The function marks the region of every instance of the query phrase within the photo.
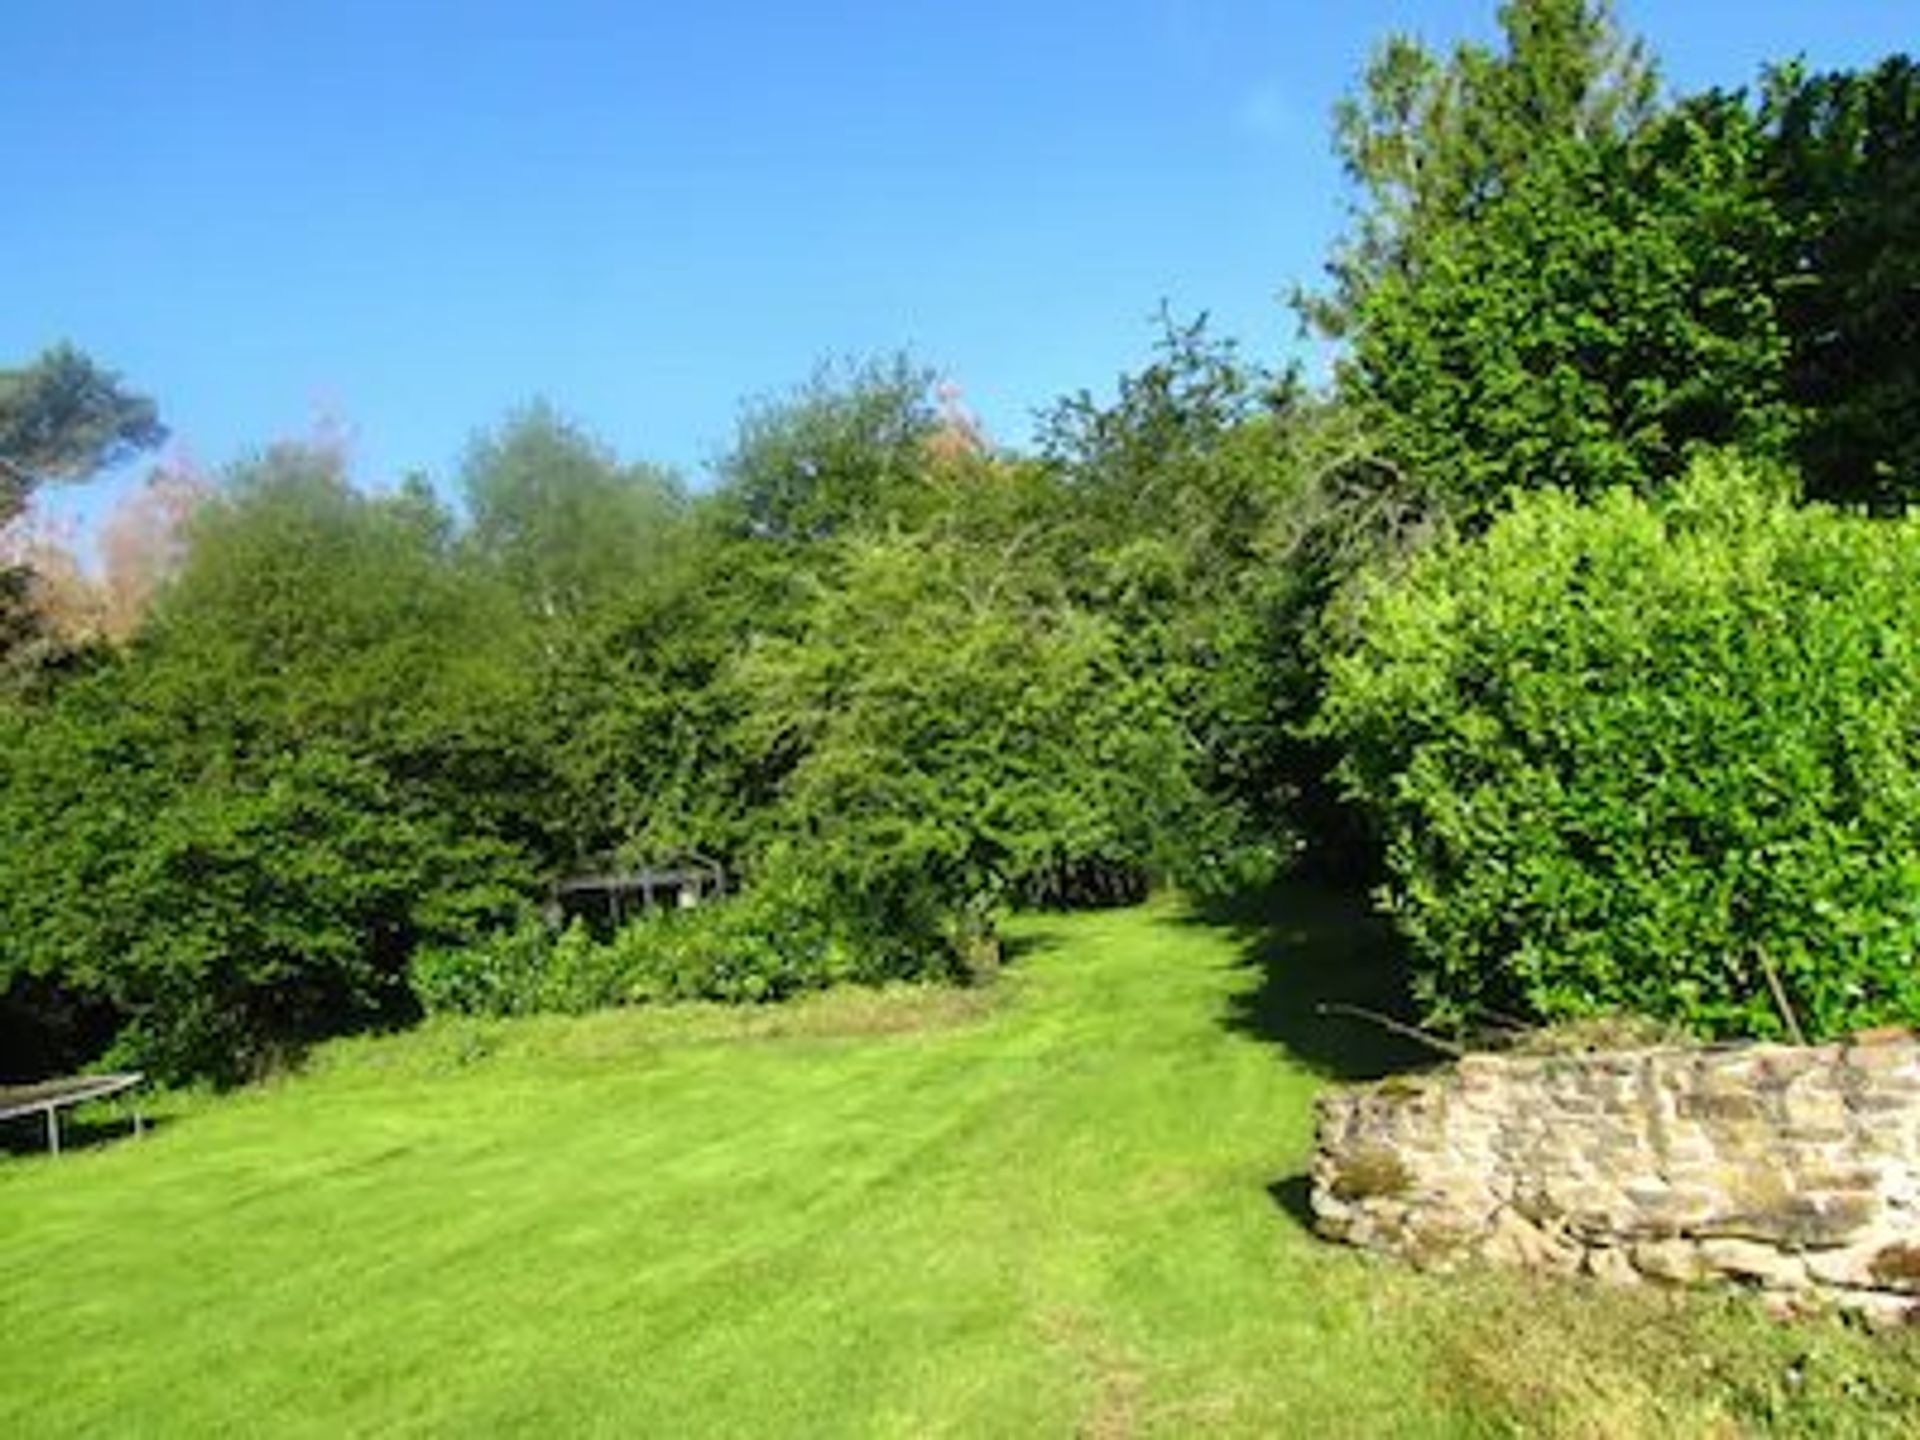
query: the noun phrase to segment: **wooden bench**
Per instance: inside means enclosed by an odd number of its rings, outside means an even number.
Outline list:
[[[110,1074],[61,1078],[27,1085],[0,1085],[0,1121],[39,1112],[44,1113],[49,1154],[59,1155],[61,1149],[58,1115],[60,1109],[130,1091],[145,1079],[141,1071]],[[137,1137],[143,1130],[142,1118],[136,1103],[131,1106],[133,1132]]]

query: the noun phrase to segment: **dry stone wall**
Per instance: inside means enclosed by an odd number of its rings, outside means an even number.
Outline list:
[[[1914,1318],[1920,1303],[1920,1040],[1902,1033],[1819,1047],[1750,1046],[1541,1056],[1475,1055],[1437,1072],[1328,1091],[1320,1100],[1312,1192],[1316,1225],[1328,1237],[1432,1266],[1475,1259],[1632,1283],[1732,1281],[1760,1289],[1786,1304],[1818,1294],[1884,1318]]]

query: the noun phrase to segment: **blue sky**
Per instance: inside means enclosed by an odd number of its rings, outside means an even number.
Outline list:
[[[1023,443],[1034,411],[1068,390],[1103,389],[1146,355],[1157,305],[1209,313],[1259,357],[1285,359],[1298,344],[1281,294],[1314,276],[1342,211],[1325,118],[1379,36],[1399,27],[1438,42],[1491,31],[1493,1],[1106,0],[1094,3],[614,3],[610,0],[299,0],[11,0],[1,23],[8,75],[0,100],[13,202],[0,236],[0,359],[15,361],[68,337],[156,397],[186,454],[210,467],[324,418],[347,429],[361,478],[377,484],[415,467],[447,479],[470,433],[529,396],[546,394],[622,452],[697,470],[724,446],[741,402],[802,380],[820,358],[907,349],[952,376],[998,440]],[[1804,52],[1815,65],[1858,65],[1911,44],[1920,8],[1908,0],[1628,0],[1625,22],[1652,42],[1674,87],[1746,83],[1763,60]]]

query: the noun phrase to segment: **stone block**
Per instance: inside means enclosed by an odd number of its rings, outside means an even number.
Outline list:
[[[1618,1285],[1630,1285],[1640,1283],[1641,1277],[1626,1249],[1618,1246],[1597,1246],[1587,1250],[1582,1263],[1583,1273],[1603,1283]]]
[[[1469,1054],[1456,1061],[1452,1073],[1462,1086],[1487,1086],[1504,1084],[1510,1077],[1510,1063],[1497,1056],[1480,1054]]]
[[[1915,1107],[1913,1096],[1906,1093],[1896,1093],[1880,1087],[1865,1087],[1849,1096],[1846,1102],[1851,1115],[1871,1119],[1883,1116],[1909,1114]]]
[[[1845,1041],[1831,1047],[1845,1057],[1859,1051],[1874,1049],[1904,1049],[1913,1055],[1920,1055],[1920,1027],[1905,1027],[1890,1025],[1855,1032]]]
[[[1810,1251],[1805,1256],[1808,1273],[1813,1281],[1823,1286],[1862,1289],[1882,1288],[1882,1283],[1874,1273],[1874,1261],[1889,1245],[1898,1242],[1885,1230],[1876,1230],[1844,1247]]]
[[[1722,1197],[1715,1192],[1700,1186],[1680,1184],[1635,1200],[1638,1221],[1633,1228],[1635,1233],[1674,1234],[1709,1223],[1722,1210]]]
[[[1794,1236],[1803,1247],[1817,1249],[1844,1246],[1870,1230],[1880,1218],[1883,1208],[1879,1196],[1869,1191],[1836,1192],[1809,1190],[1797,1195],[1798,1221]]]
[[[1920,1243],[1902,1240],[1889,1243],[1879,1248],[1868,1261],[1868,1271],[1876,1288],[1911,1295],[1920,1295]]]
[[[1414,1177],[1398,1150],[1389,1144],[1374,1141],[1354,1145],[1332,1156],[1328,1171],[1327,1184],[1334,1198],[1346,1202],[1402,1194],[1412,1186]]]
[[[1755,1049],[1754,1057],[1758,1062],[1755,1078],[1758,1083],[1768,1088],[1783,1088],[1807,1073],[1831,1062],[1838,1052],[1834,1047],[1814,1047],[1802,1048],[1769,1044]]]
[[[1639,1242],[1630,1251],[1634,1266],[1647,1278],[1670,1284],[1693,1284],[1706,1277],[1709,1272],[1699,1256],[1697,1243],[1683,1238]]]
[[[1905,1044],[1897,1043],[1849,1046],[1843,1053],[1842,1062],[1853,1069],[1872,1076],[1881,1077],[1895,1073],[1920,1073],[1920,1047],[1910,1042]]]
[[[1807,1278],[1806,1264],[1799,1256],[1786,1253],[1771,1245],[1745,1239],[1711,1238],[1700,1241],[1698,1248],[1699,1259],[1704,1268],[1743,1282],[1758,1284],[1771,1288],[1794,1288],[1805,1285]]]
[[[1701,1090],[1679,1098],[1676,1109],[1680,1117],[1709,1124],[1722,1124],[1726,1122],[1757,1121],[1766,1118],[1767,1106],[1760,1097],[1746,1090],[1723,1093]]]
[[[1920,1308],[1913,1299],[1876,1292],[1852,1292],[1835,1296],[1840,1304],[1863,1320],[1869,1328],[1878,1331],[1898,1329],[1914,1324],[1920,1315]]]

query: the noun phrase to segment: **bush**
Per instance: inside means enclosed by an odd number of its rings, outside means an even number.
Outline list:
[[[0,784],[0,906],[0,992],[18,996],[48,990],[67,1008],[105,1009],[117,1034],[106,1062],[139,1066],[163,1077],[237,1080],[271,1069],[317,1037],[409,1018],[405,958],[416,943],[449,943],[481,932],[511,910],[527,880],[525,861],[499,841],[467,833],[421,806],[372,765],[327,746],[194,772],[195,755],[158,734],[124,700],[116,675],[72,687],[57,710],[9,719]]]
[[[679,1000],[763,1002],[835,984],[955,976],[979,950],[959,928],[943,937],[876,909],[867,895],[854,897],[788,865],[766,875],[743,895],[688,911],[659,911],[629,923],[606,942],[596,941],[578,920],[557,935],[535,918],[468,947],[423,949],[414,959],[410,977],[415,996],[427,1012],[511,1015],[540,1012],[576,1013],[626,1004]]]
[[[545,980],[553,964],[557,937],[538,917],[528,915],[514,928],[498,931],[468,945],[420,947],[410,960],[407,979],[415,997],[425,1012],[504,1015],[531,1013],[544,1009]]]
[[[1556,1020],[1631,1009],[1715,1036],[1790,1034],[1789,1011],[1812,1038],[1920,1016],[1920,574],[1920,521],[1872,521],[1822,507],[1795,508],[1759,475],[1725,460],[1701,462],[1664,504],[1613,493],[1589,505],[1550,491],[1524,498],[1480,540],[1439,544],[1402,570],[1360,588],[1350,606],[1355,648],[1332,662],[1320,729],[1343,748],[1342,778],[1385,833],[1390,906],[1411,945],[1423,1000],[1442,1022],[1505,1007]]]

